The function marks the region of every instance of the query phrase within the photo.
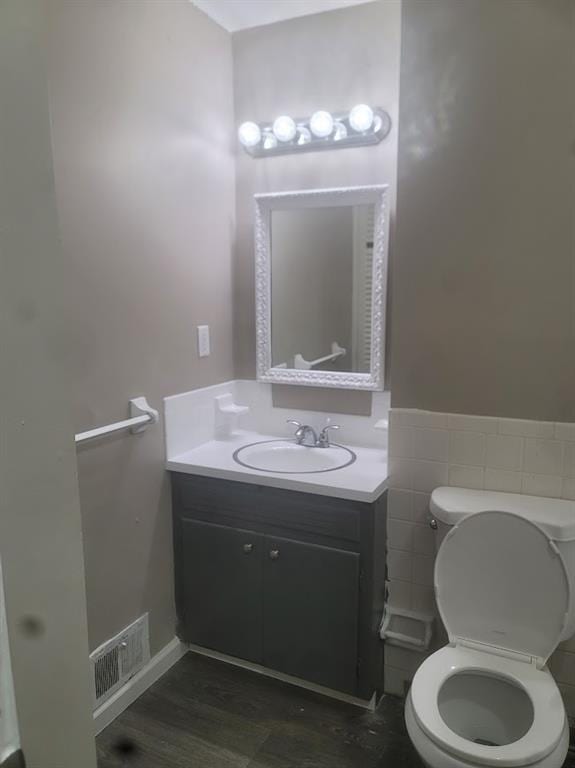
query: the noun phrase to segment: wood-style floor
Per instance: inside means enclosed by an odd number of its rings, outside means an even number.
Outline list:
[[[159,681],[145,693],[97,738],[99,768],[421,768],[422,764],[412,747],[404,727],[402,701],[392,696],[384,696],[376,712],[372,713],[245,670],[194,654],[189,653]],[[564,768],[575,768],[575,757],[569,756]]]
[[[404,729],[402,702],[394,697],[384,697],[375,714],[270,678],[194,654],[189,653],[97,737],[99,768],[395,768],[420,768],[421,764],[414,752]]]

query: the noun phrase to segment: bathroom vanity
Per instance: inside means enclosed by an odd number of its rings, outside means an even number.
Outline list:
[[[255,196],[256,343],[258,381],[234,381],[165,400],[167,465],[172,474],[177,613],[181,640],[367,701],[382,687],[383,646],[378,633],[385,596],[385,557],[388,395],[383,390],[388,220],[388,188],[377,186],[296,191]],[[369,416],[339,414],[335,425],[323,413],[286,411],[273,405],[272,383],[361,390],[372,393]]]
[[[386,493],[369,503],[248,483],[174,472],[172,479],[178,633],[182,640],[367,700],[381,687],[383,651],[378,635],[385,590],[385,521]]]

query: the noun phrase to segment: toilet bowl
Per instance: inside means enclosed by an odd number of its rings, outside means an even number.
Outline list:
[[[568,750],[569,731],[562,700],[556,683],[547,669],[540,670],[526,663],[471,649],[447,646],[429,657],[418,670],[405,705],[406,724],[410,738],[422,758],[430,768],[475,768],[479,766],[529,766],[533,768],[560,768]]]
[[[533,768],[561,768],[568,750],[569,730],[561,694],[545,663],[572,622],[571,578],[559,547],[540,525],[514,511],[486,510],[464,515],[447,532],[437,553],[434,577],[437,603],[450,643],[426,659],[415,674],[405,706],[407,731],[422,760],[431,768],[478,768],[482,766],[526,766]]]

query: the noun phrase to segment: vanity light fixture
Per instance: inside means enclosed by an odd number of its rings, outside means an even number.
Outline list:
[[[249,121],[243,123],[239,126],[238,137],[246,152],[253,157],[264,157],[273,155],[377,144],[387,136],[391,128],[391,120],[387,112],[378,107],[372,107],[366,104],[357,104],[349,112],[339,113],[331,113],[325,110],[318,110],[308,118],[293,118],[288,115],[281,115],[272,122],[260,123]]]
[[[289,142],[293,140],[297,131],[295,122],[291,117],[284,115],[275,119],[273,126],[273,133],[278,140],[282,142]]]
[[[313,135],[318,138],[327,138],[332,134],[334,125],[334,120],[331,114],[324,110],[319,110],[312,115],[309,124],[309,126]]]
[[[276,148],[278,144],[277,138],[272,131],[267,130],[263,132],[263,137],[262,146],[264,150],[272,150]]]
[[[334,141],[340,141],[343,139],[347,138],[348,132],[347,128],[344,123],[340,121],[336,121],[334,125],[334,135],[333,137]]]
[[[238,137],[241,143],[246,147],[253,147],[259,144],[262,136],[260,128],[256,123],[250,121],[242,123],[238,130]]]
[[[372,126],[374,121],[374,113],[370,106],[365,104],[359,104],[352,108],[349,117],[349,122],[352,128],[356,131],[362,133],[369,130]]]

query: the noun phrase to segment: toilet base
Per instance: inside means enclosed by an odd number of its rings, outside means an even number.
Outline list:
[[[478,764],[465,761],[446,752],[433,742],[421,728],[415,718],[410,695],[408,695],[405,705],[405,719],[407,730],[413,745],[424,763],[429,768],[481,768]],[[561,768],[566,757],[569,745],[569,730],[566,718],[563,731],[559,742],[552,752],[541,760],[526,764],[531,768]]]

